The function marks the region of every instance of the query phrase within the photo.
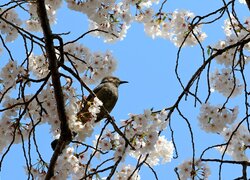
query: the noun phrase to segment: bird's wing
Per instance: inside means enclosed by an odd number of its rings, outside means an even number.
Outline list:
[[[102,87],[103,86],[99,85],[95,88],[94,88],[93,92],[95,93],[98,98],[98,91],[100,94],[100,91]],[[85,102],[85,103],[90,102],[92,102],[94,98],[95,97],[91,94],[89,94]]]
[[[91,103],[92,102],[94,101],[94,96],[91,94],[89,94],[84,103],[84,105],[82,109],[79,111],[77,116],[82,115],[86,113],[87,113]],[[94,88],[93,92],[98,96],[98,91],[100,94],[101,87],[103,86],[99,85],[95,88]]]

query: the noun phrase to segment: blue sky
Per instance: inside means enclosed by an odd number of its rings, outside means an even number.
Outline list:
[[[118,67],[114,75],[118,76],[120,79],[129,81],[129,84],[122,85],[119,90],[120,95],[119,100],[115,108],[111,113],[117,121],[129,118],[128,113],[132,113],[136,114],[143,113],[143,109],[153,108],[157,110],[173,105],[180,93],[181,89],[174,74],[177,49],[170,41],[162,39],[152,39],[145,34],[143,28],[143,24],[133,23],[128,31],[127,36],[124,40],[113,44],[105,44],[102,39],[95,38],[89,35],[80,41],[82,43],[93,51],[102,51],[111,50],[118,61]],[[154,167],[160,179],[176,179],[174,168],[184,160],[191,158],[192,155],[190,137],[187,125],[183,119],[174,113],[172,120],[172,124],[175,134],[175,139],[179,155],[179,158],[165,165]],[[207,146],[222,143],[222,139],[219,135],[207,134],[198,128],[197,116],[199,111],[199,107],[193,108],[194,99],[188,96],[188,101],[182,101],[180,108],[189,119],[194,131],[197,158]],[[58,23],[52,27],[55,33],[72,32],[71,34],[65,37],[65,42],[88,30],[86,16],[76,12],[70,13],[65,11],[64,7],[58,11]],[[15,145],[5,159],[0,177],[4,180],[9,179],[26,179],[23,170],[24,163],[20,145]],[[202,60],[199,48],[195,47],[186,47],[181,51],[180,66],[180,74],[185,84],[199,66]],[[204,15],[212,10],[215,10],[222,2],[213,0],[205,2],[192,0],[186,1],[177,0],[175,1],[168,1],[165,7],[165,11],[171,11],[177,9],[186,9],[191,11],[198,15]],[[204,47],[215,44],[220,39],[224,39],[221,21],[211,27],[208,25],[203,28],[209,37],[204,42]],[[50,147],[51,137],[48,133],[48,126],[43,126],[37,130],[37,134],[38,142],[44,145],[40,149],[48,161],[52,153]],[[224,165],[222,171],[223,175],[223,179],[230,179],[240,176],[241,171],[240,166],[234,166]],[[153,175],[148,168],[142,168],[141,174],[142,179],[152,179]],[[212,174],[210,179],[217,179],[218,169],[218,164],[210,164]],[[211,98],[217,104],[223,103],[225,99],[218,94],[214,94]],[[207,157],[216,158],[220,157],[220,153],[214,150],[208,153]],[[243,18],[250,13],[243,5],[239,5],[239,9],[242,8],[241,14]],[[229,103],[232,104],[239,103],[242,99],[236,98]],[[170,132],[167,128],[164,133],[170,141]],[[200,87],[204,88],[205,83]],[[5,59],[3,55],[0,59]],[[201,89],[200,95],[203,96]]]

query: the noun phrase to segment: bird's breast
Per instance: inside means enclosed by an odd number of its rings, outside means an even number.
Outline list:
[[[103,103],[103,105],[110,113],[111,111],[115,105],[117,101],[118,97],[118,88],[114,86],[110,85],[107,85],[100,89],[101,92],[98,92],[97,96]]]

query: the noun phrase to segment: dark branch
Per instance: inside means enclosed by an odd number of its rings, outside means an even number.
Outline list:
[[[57,110],[59,119],[61,123],[61,134],[58,143],[51,159],[47,174],[45,179],[48,180],[54,175],[54,170],[58,157],[62,151],[66,146],[72,139],[72,137],[71,132],[69,128],[68,123],[66,116],[65,107],[62,88],[60,80],[60,75],[58,69],[58,60],[57,60],[53,41],[54,37],[51,30],[47,14],[44,0],[37,0],[37,11],[43,32],[44,36],[46,52],[46,56],[47,56],[49,62],[49,66],[51,73],[52,79],[52,83],[54,88],[54,92],[55,98],[57,105]]]

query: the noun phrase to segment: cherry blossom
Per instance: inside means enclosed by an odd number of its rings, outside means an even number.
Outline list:
[[[0,7],[0,13],[3,13],[4,11],[3,18],[7,21],[0,20],[0,30],[1,34],[5,34],[6,35],[5,40],[7,42],[13,41],[18,37],[18,33],[17,29],[12,27],[12,26],[8,24],[8,22],[12,23],[17,26],[21,26],[22,22],[20,18],[19,18],[17,13],[16,13],[14,9],[7,9],[9,10],[1,9]]]
[[[206,131],[207,132],[219,133],[220,132],[229,125],[233,123],[236,119],[238,114],[238,107],[235,107],[231,109],[225,108],[227,107],[222,108],[219,106],[215,106],[208,104],[210,103],[205,103],[204,105],[203,103],[200,109],[200,113],[198,117],[199,123],[202,129]]]
[[[242,83],[241,85],[239,79],[236,78],[230,68],[223,68],[220,73],[219,70],[216,70],[213,74],[212,72],[210,76],[211,88],[212,93],[215,90],[227,97],[229,96],[234,97],[242,93],[243,87]]]
[[[106,122],[99,136],[97,132],[104,122],[94,122],[103,104],[96,96],[88,109],[88,115],[87,119],[80,113],[84,99],[84,86],[81,87],[82,92],[74,84],[79,81],[88,85],[98,83],[103,77],[111,75],[116,71],[118,62],[111,51],[102,52],[98,51],[93,52],[86,46],[79,43],[80,39],[62,43],[64,45],[54,47],[58,71],[60,75],[59,81],[63,84],[61,87],[65,110],[67,123],[73,135],[72,140],[59,154],[52,179],[94,179],[91,175],[84,178],[85,174],[95,174],[97,179],[106,178],[95,172],[99,167],[93,169],[91,159],[96,158],[102,163],[102,158],[106,155],[111,156],[110,162],[115,163],[114,168],[115,179],[140,179],[140,166],[133,167],[125,161],[129,158],[136,160],[138,164],[144,163],[151,167],[172,162],[174,150],[178,149],[174,143],[174,134],[171,138],[162,134],[166,131],[174,129],[166,127],[179,104],[156,111],[148,109],[141,114],[134,114],[130,113],[127,119],[121,121],[120,133],[111,121]],[[56,92],[46,51],[46,38],[41,35],[42,28],[40,22],[35,1],[12,1],[0,7],[0,28],[1,42],[0,53],[7,55],[10,60],[2,64],[0,75],[0,99],[1,105],[0,138],[0,152],[6,155],[13,144],[23,144],[24,155],[26,142],[35,136],[35,127],[45,124],[49,125],[51,135],[57,139],[62,135],[57,106]],[[249,36],[250,26],[250,18],[246,17],[242,22],[236,13],[227,12],[228,17],[224,21],[223,30],[225,34],[225,38],[208,47],[212,52],[208,54],[214,62],[224,67],[209,74],[208,83],[211,88],[208,93],[216,91],[228,98],[224,105],[214,105],[210,102],[202,103],[197,94],[192,94],[201,104],[198,120],[200,127],[205,131],[219,134],[227,144],[216,148],[219,152],[228,154],[234,161],[250,161],[247,152],[250,145],[249,129],[243,124],[236,124],[239,112],[238,106],[229,108],[227,103],[233,98],[245,92],[245,103],[248,107],[248,91],[244,77],[239,79],[239,71],[243,77],[245,68],[250,59],[250,43],[246,43],[241,46],[235,45],[244,41]],[[204,62],[206,57],[201,43],[209,36],[203,31],[203,26],[210,24],[213,20],[206,21],[206,17],[197,16],[189,10],[180,10],[176,9],[170,12],[164,4],[168,1],[159,4],[160,0],[101,0],[65,0],[66,6],[70,9],[81,13],[88,18],[88,33],[94,36],[103,38],[105,42],[113,43],[124,39],[134,23],[141,23],[146,34],[153,39],[162,38],[171,42],[181,50],[182,47],[199,45],[202,50]],[[209,166],[200,159],[186,160],[176,168],[180,179],[208,179],[210,172]],[[36,179],[44,179],[48,170],[48,165],[40,158],[35,164],[25,156],[29,167],[25,167],[26,173]],[[48,25],[56,26],[58,9],[63,6],[63,0],[44,0],[49,22]],[[11,43],[23,39],[25,50],[25,58],[12,56],[11,49]],[[190,87],[183,88],[183,92],[189,94],[193,80]],[[200,75],[194,76],[192,80],[200,79]],[[115,124],[120,125],[118,119],[113,119]],[[246,4],[246,0],[239,0],[239,3]],[[69,34],[57,35],[63,38]],[[217,57],[216,52],[224,51]],[[229,4],[221,9],[234,5]],[[162,5],[157,9],[154,5]],[[23,15],[20,11],[24,11],[27,15]],[[40,54],[36,55],[37,48]],[[72,70],[67,71],[66,66]],[[35,89],[30,91],[30,86]],[[179,96],[178,102],[183,97]],[[57,34],[53,31],[53,37]],[[77,74],[80,78],[75,78]],[[86,149],[82,149],[85,145]]]
[[[106,53],[96,52],[92,53],[88,48],[83,46],[83,45],[76,43],[72,43],[74,44],[69,44],[65,46],[65,49],[64,49],[66,53],[65,58],[66,60],[72,62],[74,66],[82,76],[83,81],[88,84],[93,84],[99,81],[104,77],[110,75],[115,71],[117,66],[117,62],[110,51],[104,52]]]
[[[191,179],[202,179],[207,180],[211,172],[210,171],[210,167],[209,169],[208,165],[201,161],[197,159],[195,159],[194,162],[194,170],[192,167],[193,165],[192,160],[187,160],[183,162],[183,163],[179,165],[177,169],[179,174],[180,179],[184,180]]]
[[[228,128],[224,128],[221,134],[224,138],[225,141],[228,141],[230,137],[231,138],[230,142],[227,148],[226,153],[231,156],[233,160],[240,161],[249,161],[249,157],[247,155],[247,150],[250,144],[250,135],[248,132],[247,128],[244,126],[243,125],[239,127],[235,124],[234,125]],[[218,150],[222,153],[224,153],[226,146],[222,146],[222,147],[215,148]],[[239,129],[235,132],[235,129],[237,128]],[[231,133],[233,133],[234,131],[234,134]]]

